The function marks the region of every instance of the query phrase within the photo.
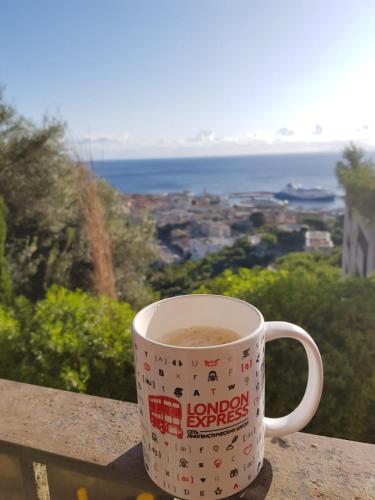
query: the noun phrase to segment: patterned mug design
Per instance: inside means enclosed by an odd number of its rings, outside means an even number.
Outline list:
[[[167,299],[151,305],[138,313],[133,323],[133,346],[136,371],[138,404],[142,429],[142,441],[145,467],[152,480],[160,487],[176,497],[188,500],[202,498],[209,500],[225,498],[241,491],[253,481],[259,473],[263,463],[265,435],[284,435],[302,428],[314,414],[320,399],[322,388],[322,365],[318,349],[309,335],[297,326],[281,322],[265,323],[261,314],[250,304],[227,297],[195,295]],[[308,355],[309,374],[306,394],[297,409],[288,416],[280,419],[269,419],[264,416],[265,386],[265,341],[291,336],[302,343]],[[190,348],[164,345],[157,341],[158,331],[177,329],[182,324],[215,324],[218,316],[220,310],[220,325],[238,331],[242,338],[232,343],[206,347]]]
[[[151,439],[144,440],[144,452],[146,468],[152,479],[163,488],[182,498],[217,498],[237,492],[254,477],[262,464],[262,445],[264,437],[264,425],[259,417],[263,414],[264,399],[262,395],[264,384],[264,335],[251,345],[231,350],[229,354],[212,357],[202,356],[186,359],[182,353],[178,359],[172,350],[164,351],[163,347],[157,347],[151,356],[148,349],[138,346],[143,340],[134,341],[135,363],[143,369],[137,371],[138,398],[141,410],[141,420],[144,431]],[[250,429],[250,416],[258,420]],[[257,362],[253,363],[251,351]]]

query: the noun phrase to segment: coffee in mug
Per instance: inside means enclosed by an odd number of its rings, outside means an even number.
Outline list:
[[[240,339],[241,337],[238,333],[228,328],[206,326],[202,325],[198,326],[195,325],[184,328],[177,329],[163,335],[158,339],[161,343],[174,346],[191,347],[205,347],[226,344]]]

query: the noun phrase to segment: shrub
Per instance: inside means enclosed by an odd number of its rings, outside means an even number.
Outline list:
[[[0,377],[5,378],[10,378],[15,379],[16,377],[18,368],[23,359],[23,355],[22,342],[20,342],[20,330],[18,321],[15,319],[13,311],[6,308],[0,304]]]
[[[12,284],[7,261],[5,257],[5,253],[4,251],[5,247],[6,233],[6,221],[5,219],[7,211],[3,200],[0,195],[0,303],[10,303],[12,298]]]
[[[31,383],[125,400],[134,401],[136,397],[131,345],[131,322],[134,314],[130,306],[105,297],[94,298],[79,290],[73,292],[53,285],[48,291],[46,297],[33,306],[24,298],[16,300],[15,316],[19,322],[15,321],[12,315],[3,311],[4,319],[0,315],[0,327],[2,354],[6,362],[1,367],[1,376]]]
[[[253,212],[250,216],[250,220],[253,224],[255,228],[258,228],[264,226],[266,221],[265,215],[261,212],[257,211],[258,212]]]
[[[375,279],[341,279],[339,269],[329,265],[321,258],[300,254],[290,254],[281,261],[277,270],[255,269],[240,269],[236,274],[229,270],[199,288],[199,293],[212,293],[238,297],[259,307],[266,320],[283,320],[292,322],[303,327],[313,336],[322,354],[325,376],[323,395],[317,414],[305,430],[314,433],[369,442],[373,442],[375,434],[375,424],[373,416],[375,405],[375,379],[374,374],[375,338],[374,334],[375,314]],[[298,343],[282,339],[268,344],[266,351],[266,405],[267,415],[275,417],[285,415],[297,406],[303,395],[307,377],[306,360],[303,349]]]
[[[276,245],[277,243],[277,236],[271,233],[263,233],[261,237],[261,242],[268,247],[272,247]]]

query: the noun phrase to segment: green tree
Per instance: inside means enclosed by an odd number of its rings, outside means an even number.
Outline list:
[[[272,234],[270,237],[266,236],[263,243],[266,248],[260,253],[256,246],[251,245],[247,237],[238,238],[233,246],[224,247],[222,250],[208,254],[203,258],[196,261],[189,260],[182,264],[167,266],[160,271],[154,272],[150,279],[151,284],[154,288],[163,298],[175,295],[190,293],[210,279],[218,275],[227,269],[235,270],[241,267],[253,267],[259,265],[267,265],[274,259],[272,248],[275,241]]]
[[[77,171],[73,166],[63,144],[64,126],[56,121],[45,119],[39,127],[20,116],[10,107],[5,104],[0,94],[0,194],[4,199],[9,211],[6,251],[12,274],[16,293],[23,293],[34,299],[42,296],[46,288],[53,282],[75,287],[76,281],[81,281],[82,269],[89,266],[88,251],[88,242],[83,238],[81,218],[79,212],[79,186],[77,180]]]
[[[20,338],[20,333],[19,324],[14,314],[14,311],[0,304],[0,377],[12,379],[17,379],[18,371],[22,363],[24,350],[26,347]]]
[[[15,110],[6,104],[0,91],[0,193],[9,211],[8,232],[5,249],[10,268],[16,294],[22,294],[34,300],[41,298],[49,287],[54,283],[70,289],[80,288],[89,291],[97,291],[97,284],[92,281],[94,265],[92,256],[100,254],[100,241],[94,240],[95,234],[87,230],[87,219],[83,215],[82,195],[86,190],[87,177],[81,175],[83,166],[74,161],[65,146],[65,126],[56,120],[45,119],[39,127],[17,114]],[[137,308],[155,297],[146,282],[146,272],[155,257],[154,226],[147,218],[135,219],[132,213],[125,213],[120,194],[103,181],[98,184],[98,196],[103,204],[105,228],[110,238],[106,245],[106,251],[111,250],[118,298],[129,301]],[[101,241],[106,241],[102,230]]]
[[[147,279],[151,264],[155,261],[157,254],[157,249],[155,237],[156,232],[155,223],[147,214],[133,214],[132,212],[124,213],[124,205],[121,194],[104,181],[99,181],[98,189],[104,208],[104,214],[106,226],[109,235],[112,253],[112,258],[117,292],[120,299],[130,303],[136,309],[157,299],[158,295],[152,288]]]
[[[334,245],[342,245],[343,241],[344,223],[344,216],[342,215],[338,215],[340,216],[337,216],[334,222],[331,230],[333,234],[331,234]]]
[[[6,211],[4,202],[0,196],[0,303],[10,303],[12,296],[12,287],[10,275],[7,261],[6,261],[4,249],[5,249],[6,231]]]
[[[336,174],[340,183],[346,191],[346,199],[348,207],[357,209],[365,218],[373,221],[375,212],[375,170],[373,162],[364,158],[364,152],[359,148],[352,144],[344,150],[343,155],[344,161],[339,161],[336,166]]]
[[[286,320],[302,326],[313,336],[322,354],[325,372],[325,379],[323,395],[317,414],[307,428],[310,432],[349,439],[373,442],[375,434],[375,425],[372,413],[375,403],[375,381],[373,363],[375,355],[375,339],[373,332],[375,317],[375,280],[341,279],[339,268],[331,266],[315,256],[303,254],[290,254],[280,264],[277,270],[257,269],[240,269],[236,274],[229,270],[199,288],[198,292],[228,295],[240,298],[253,304],[261,310],[266,320]],[[280,416],[289,412],[298,404],[303,394],[307,375],[305,354],[301,346],[288,340],[277,340],[266,346],[266,411],[269,416]]]
[[[308,226],[310,230],[325,231],[329,230],[327,223],[319,216],[309,215],[311,216],[305,217],[303,218],[301,223],[304,224]]]
[[[258,212],[253,212],[250,216],[250,220],[253,224],[256,229],[265,225],[266,220],[265,216],[263,212],[257,211]]]
[[[277,245],[277,238],[275,234],[269,233],[263,233],[261,237],[261,242],[269,248],[271,248]]]

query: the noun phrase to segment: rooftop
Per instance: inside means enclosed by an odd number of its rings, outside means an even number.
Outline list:
[[[305,235],[306,241],[306,248],[312,247],[317,248],[333,248],[333,243],[331,237],[330,231],[307,231]]]

